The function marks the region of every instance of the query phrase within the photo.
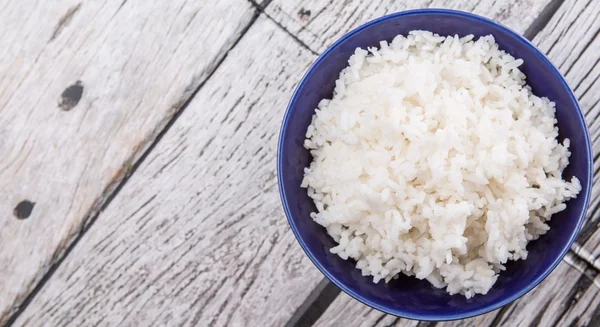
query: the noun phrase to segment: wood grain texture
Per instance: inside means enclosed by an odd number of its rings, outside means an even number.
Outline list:
[[[384,0],[367,1],[351,0],[344,1],[318,0],[293,1],[287,0],[273,0],[266,8],[265,12],[309,47],[319,53],[323,51],[337,39],[352,29],[372,19],[398,11],[428,7],[457,9],[476,13],[501,22],[522,33],[523,33],[551,0],[467,0],[463,1],[445,0],[410,0],[406,1]]]
[[[597,321],[599,313],[595,311],[600,299],[600,283],[596,270],[570,252],[567,257],[545,281],[539,286],[522,298],[502,309],[472,318],[456,321],[435,323],[435,327],[464,327],[509,326],[513,327],[544,326],[587,326],[590,321]],[[342,326],[380,327],[387,326],[416,326],[415,321],[390,316],[370,308],[342,293],[332,304],[316,323],[315,327]]]
[[[208,81],[123,188],[16,321],[15,326],[79,326],[83,325],[118,326],[282,326],[322,278],[299,247],[282,212],[275,174],[276,142],[283,113],[294,87],[315,56],[295,42],[287,33],[262,15],[252,26]]]
[[[0,325],[5,322],[48,270],[61,258],[65,250],[92,216],[99,211],[106,198],[130,170],[131,166],[167,123],[212,71],[245,28],[255,18],[256,10],[246,0],[223,0],[208,6],[195,1],[119,0],[81,2],[72,0],[59,1],[7,0],[0,3],[0,149]]]

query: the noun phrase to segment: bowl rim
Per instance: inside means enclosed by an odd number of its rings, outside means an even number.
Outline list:
[[[588,208],[591,194],[591,188],[593,177],[592,169],[593,165],[590,137],[586,122],[576,97],[563,76],[550,60],[538,48],[522,35],[503,25],[490,19],[471,13],[457,10],[429,8],[402,11],[386,15],[367,22],[342,36],[322,53],[309,68],[296,88],[286,109],[280,130],[277,152],[277,166],[278,186],[283,207],[285,214],[296,239],[312,262],[327,279],[347,294],[364,304],[384,313],[415,320],[438,321],[445,321],[469,318],[490,312],[506,305],[516,300],[526,294],[538,285],[557,267],[568,252],[582,228]],[[393,18],[422,14],[438,14],[458,16],[462,18],[475,19],[505,32],[518,40],[533,50],[537,57],[550,67],[555,76],[568,91],[571,100],[575,105],[579,121],[584,128],[585,146],[588,160],[587,164],[588,170],[586,182],[588,186],[583,205],[583,212],[580,216],[577,226],[569,240],[563,247],[559,255],[555,258],[554,262],[525,287],[501,300],[476,310],[472,310],[451,314],[416,314],[409,311],[392,309],[383,305],[375,303],[342,283],[316,260],[300,234],[292,218],[283,181],[281,177],[283,162],[281,155],[283,147],[284,135],[290,118],[291,108],[295,105],[300,91],[316,69],[327,56],[342,43],[356,34],[372,26]]]

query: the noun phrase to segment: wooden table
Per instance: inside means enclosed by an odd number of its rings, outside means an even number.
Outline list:
[[[0,326],[293,326],[297,325],[342,326],[600,326],[600,195],[600,184],[596,177],[586,226],[564,261],[543,283],[521,299],[497,311],[467,320],[434,324],[394,318],[364,306],[327,283],[298,246],[282,212],[276,182],[276,142],[283,113],[295,85],[311,63],[331,43],[352,28],[383,14],[419,7],[445,7],[475,12],[502,22],[531,39],[559,67],[578,96],[592,135],[596,157],[600,152],[600,91],[600,0],[412,0],[408,1],[320,0],[222,0],[216,1],[156,0],[58,1],[6,0],[0,1],[0,288]]]

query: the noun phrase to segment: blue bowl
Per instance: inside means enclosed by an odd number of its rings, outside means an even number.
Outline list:
[[[397,13],[374,20],[345,35],[322,54],[310,68],[298,86],[285,113],[280,134],[278,152],[278,169],[279,187],[284,209],[294,234],[307,255],[327,278],[345,292],[361,302],[386,313],[407,318],[421,320],[450,320],[470,317],[497,309],[519,298],[537,285],[557,266],[568,251],[583,223],[589,200],[592,176],[592,159],[589,135],[584,118],[575,97],[561,74],[539,50],[527,40],[515,32],[486,18],[459,11],[435,9],[425,9]],[[576,176],[581,181],[582,190],[578,197],[569,201],[565,210],[553,216],[549,233],[528,245],[529,259],[510,262],[487,295],[478,295],[468,300],[460,295],[450,295],[443,289],[436,289],[426,281],[402,275],[399,279],[387,283],[374,284],[371,277],[363,277],[352,260],[344,260],[328,251],[335,244],[324,228],[314,222],[308,215],[317,210],[305,189],[300,187],[304,169],[311,161],[311,155],[303,146],[306,131],[320,99],[332,97],[335,82],[341,70],[348,65],[347,61],[357,47],[379,46],[380,39],[390,41],[398,34],[406,35],[410,30],[430,30],[441,35],[463,35],[473,34],[477,37],[492,34],[501,48],[524,61],[522,70],[527,76],[527,82],[532,88],[535,95],[547,97],[556,103],[556,116],[560,132],[559,139],[569,138],[571,142],[570,164],[562,176],[566,179]]]

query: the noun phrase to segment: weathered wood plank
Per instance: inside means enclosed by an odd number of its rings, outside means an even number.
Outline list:
[[[210,5],[192,1],[119,0],[82,2],[73,0],[53,1],[2,1],[0,8],[0,168],[0,291],[0,326],[6,321],[49,269],[61,258],[65,250],[86,224],[100,209],[106,198],[130,170],[131,166],[210,73],[243,31],[255,19],[256,11],[247,0],[223,0]]]
[[[465,1],[443,0],[420,0],[398,1],[390,0],[358,1],[354,0],[346,1],[314,0],[299,1],[279,0],[273,0],[266,9],[267,14],[316,52],[322,52],[337,39],[350,30],[370,20],[383,15],[404,10],[428,7],[457,9],[473,12],[500,21],[518,31],[523,33],[551,0],[505,0],[501,1],[491,0],[469,0]]]
[[[301,250],[291,232],[281,209],[275,175],[276,142],[283,113],[294,87],[315,56],[295,42],[287,33],[262,15],[252,26],[201,90],[128,182],[16,321],[15,326],[101,325],[106,326],[193,325],[212,326],[283,326],[322,277]]]
[[[579,326],[584,326],[598,314],[595,310],[600,300],[600,284],[596,270],[570,252],[565,261],[537,288],[504,309],[497,310],[490,313],[463,320],[437,323],[435,327],[500,326],[522,327],[529,326],[570,326],[574,322]],[[315,325],[320,327],[333,326],[406,326],[416,326],[415,321],[397,318],[380,312],[362,304],[344,293],[342,293],[319,319]]]

